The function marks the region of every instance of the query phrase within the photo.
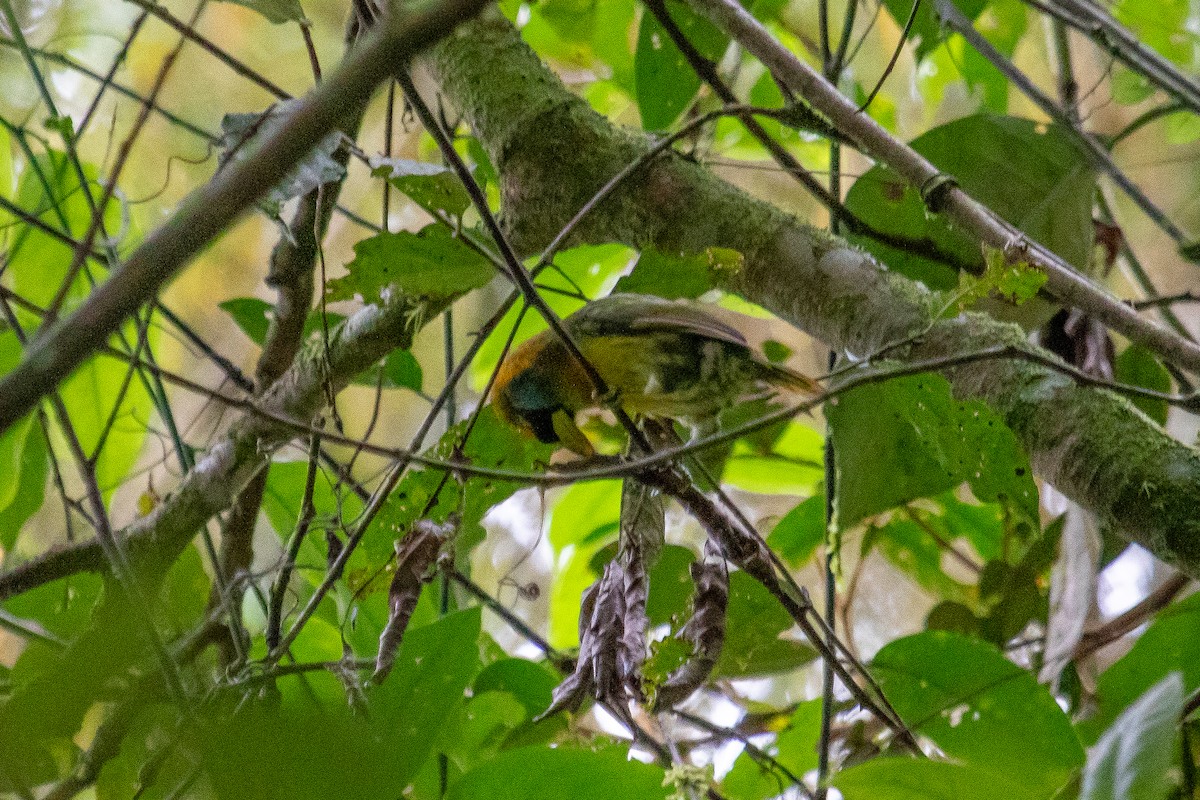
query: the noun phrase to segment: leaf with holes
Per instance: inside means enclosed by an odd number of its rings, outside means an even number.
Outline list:
[[[481,287],[489,282],[495,273],[491,263],[456,237],[445,226],[434,224],[418,232],[380,233],[355,244],[355,258],[347,265],[348,275],[327,282],[327,300],[332,301],[351,299],[357,296],[369,303],[378,302],[384,293],[392,290],[429,298],[450,298]]]

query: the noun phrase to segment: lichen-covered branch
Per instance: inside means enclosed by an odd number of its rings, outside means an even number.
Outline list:
[[[679,157],[661,157],[613,193],[575,230],[573,242],[619,242],[671,251],[696,252],[715,246],[737,249],[746,257],[740,270],[716,276],[724,287],[768,308],[839,351],[862,356],[910,339],[914,343],[890,356],[921,359],[1001,345],[1028,346],[1022,330],[978,314],[938,321],[939,300],[922,285],[895,274],[836,237],[799,221],[721,181],[702,166]],[[1082,388],[1048,368],[1026,362],[990,360],[945,371],[958,396],[983,399],[1002,414],[1024,444],[1041,476],[1118,527],[1122,534],[1193,575],[1200,574],[1200,454],[1174,440],[1122,398],[1106,391]],[[427,61],[448,100],[463,112],[500,172],[504,223],[515,247],[526,253],[537,252],[616,173],[650,146],[644,136],[614,127],[561,85],[504,19],[495,13],[459,29],[431,52]]]

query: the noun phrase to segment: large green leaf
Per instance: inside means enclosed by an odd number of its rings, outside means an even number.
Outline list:
[[[794,566],[801,566],[811,558],[817,547],[824,542],[826,533],[825,514],[825,497],[823,493],[812,496],[798,504],[777,523],[767,538],[767,544],[782,558]]]
[[[1026,796],[1021,785],[1021,772],[1016,772],[1010,776],[1001,776],[968,765],[928,760],[917,760],[898,758],[878,758],[842,771],[833,780],[845,800],[993,800]]]
[[[872,671],[899,715],[914,732],[932,739],[947,756],[1002,779],[1019,775],[1023,788],[1018,797],[1047,798],[1064,785],[1083,763],[1084,753],[1069,720],[1050,694],[1033,676],[1007,659],[999,649],[980,641],[938,630],[907,637],[886,645],[873,660]]]
[[[555,575],[550,604],[550,640],[556,647],[570,647],[578,644],[578,618],[582,594],[598,576],[591,563],[593,556],[605,545],[617,538],[622,482],[617,479],[575,484],[555,502],[551,519],[549,539],[557,552],[571,555]]]
[[[537,3],[524,5],[529,15],[521,30],[522,37],[542,56],[571,65],[592,69],[600,67],[596,72],[611,71],[612,82],[632,96],[634,89],[633,66],[634,57],[629,45],[629,35],[634,19],[635,4],[630,0],[543,0]]]
[[[978,401],[954,401],[945,378],[928,373],[855,388],[826,410],[833,433],[839,479],[836,501],[839,524],[846,528],[865,518],[917,498],[939,494],[966,481],[978,499],[988,502],[1003,499],[1020,509],[1029,519],[1037,519],[1037,493],[1028,460],[1012,432],[995,413]]]
[[[691,104],[701,85],[700,79],[655,17],[647,11],[643,14],[637,42],[634,67],[638,106],[644,130],[652,131],[667,130]],[[665,4],[673,21],[701,55],[712,61],[719,61],[728,43],[728,37],[684,4],[669,0]]]
[[[436,298],[449,298],[483,286],[495,275],[491,262],[467,245],[443,225],[433,224],[417,232],[381,233],[358,242],[354,247],[355,257],[347,266],[348,276],[330,280],[327,285],[327,296],[330,301],[352,299],[357,296],[369,303],[380,301],[381,293],[390,288],[417,296]]]
[[[1085,153],[1075,143],[1070,133],[1058,126],[991,114],[977,114],[934,128],[912,142],[912,146],[975,197],[1032,238],[1049,247],[1074,267],[1086,273],[1090,266],[1095,232],[1091,214],[1096,178]],[[950,228],[942,218],[928,214],[918,192],[887,167],[875,166],[858,179],[846,197],[847,208],[880,230],[902,236],[928,238],[964,263],[984,266],[978,245],[963,233]],[[953,267],[906,250],[883,245],[866,236],[854,239],[893,269],[938,289],[953,289],[958,283]]]
[[[1171,375],[1150,350],[1132,343],[1118,356],[1114,365],[1114,378],[1119,382],[1169,394],[1172,387]],[[1139,397],[1133,397],[1130,401],[1159,424],[1166,425],[1168,406],[1166,401]]]
[[[1197,45],[1200,40],[1192,23],[1194,16],[1192,4],[1187,0],[1118,0],[1111,6],[1111,12],[1118,22],[1130,29],[1141,42],[1185,69],[1194,70],[1200,62],[1200,58],[1197,54]]]
[[[90,206],[79,181],[78,174],[65,153],[50,149],[25,165],[18,184],[15,204],[52,229],[73,237],[82,237],[91,225]],[[8,240],[6,275],[12,282],[9,286],[24,299],[43,307],[48,306],[58,293],[74,259],[74,249],[62,240],[22,221],[14,221]],[[91,280],[99,281],[104,276],[90,263],[74,277],[64,297],[63,310],[72,310],[90,292]],[[105,210],[105,234],[115,237],[122,230],[120,205],[112,198]],[[82,168],[87,188],[97,201],[102,191],[98,184],[98,171],[93,164],[83,163]],[[17,307],[17,316],[26,327],[40,323]]]
[[[936,48],[944,40],[946,33],[937,17],[936,0],[921,0],[911,31],[911,36],[916,42],[916,53],[918,60],[922,59]],[[899,25],[904,26],[913,10],[915,0],[884,0],[885,6]],[[954,3],[964,15],[973,21],[987,5],[987,0],[954,0]]]
[[[25,423],[18,423],[8,430],[0,441],[0,447],[6,448],[20,439],[24,439],[18,453],[15,447],[4,454],[6,458],[14,458],[0,472],[0,480],[8,484],[12,490],[11,495],[0,511],[0,550],[7,552],[11,551],[24,525],[42,505],[44,500],[49,464],[44,435],[39,426]]]
[[[103,440],[103,447],[95,461],[96,478],[106,499],[125,481],[130,480],[130,472],[147,438],[146,421],[151,419],[156,409],[145,384],[136,376],[129,381],[123,397],[120,392],[130,367],[123,361],[100,354],[89,359],[61,384],[59,393],[68,411],[74,431],[85,451],[90,455]],[[147,334],[152,347],[159,337],[153,328]],[[114,414],[112,406],[119,396],[120,404],[110,429],[109,423]],[[126,326],[126,334],[132,341],[137,339],[131,326]]]
[[[448,793],[449,800],[613,800],[665,800],[668,794],[663,785],[663,772],[660,768],[629,759],[625,749],[612,747],[595,750],[587,750],[568,747],[549,748],[539,747],[509,751],[467,773]]]
[[[472,201],[463,184],[449,168],[441,165],[413,160],[375,156],[369,160],[373,175],[384,178],[418,205],[430,213],[443,212],[451,217],[461,217],[470,206]]]
[[[479,668],[480,610],[471,608],[407,633],[388,679],[366,692],[368,715],[356,715],[343,702],[313,706],[310,698],[276,709],[265,703],[245,707],[235,716],[210,718],[193,741],[204,756],[206,771],[220,797],[348,798],[369,799],[398,796],[430,755],[437,732],[463,700],[466,687]]]
[[[1148,690],[1122,713],[1091,750],[1084,770],[1080,800],[1163,800],[1174,784],[1171,775],[1179,751],[1176,743],[1180,718],[1184,705],[1183,682],[1179,673],[1174,672]]]
[[[730,574],[730,587],[726,618],[726,637],[724,647],[713,671],[713,678],[743,678],[789,671],[809,663],[816,658],[816,651],[808,644],[792,639],[780,638],[780,634],[792,627],[793,621],[774,596],[747,574],[741,571]]]

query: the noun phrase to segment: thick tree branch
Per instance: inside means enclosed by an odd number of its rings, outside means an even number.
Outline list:
[[[362,108],[377,85],[390,76],[395,64],[433,43],[460,22],[473,16],[483,5],[482,0],[445,0],[438,4],[388,20],[348,56],[346,62],[293,109],[276,132],[265,140],[256,157],[228,166],[190,199],[167,223],[151,234],[109,281],[98,287],[75,313],[42,336],[29,348],[22,363],[0,381],[0,432],[27,414],[53,387],[96,351],[130,314],[154,297],[161,285],[286,175],[292,166],[308,154],[312,147],[344,120],[348,109]]]
[[[720,181],[701,166],[679,157],[663,156],[613,193],[575,231],[573,242],[623,242],[635,246],[696,253],[713,246],[734,248],[746,256],[741,270],[717,276],[724,287],[766,307],[840,351],[862,357],[910,339],[911,344],[888,355],[918,360],[1003,346],[1028,347],[1022,330],[976,313],[939,321],[942,302],[922,285],[885,270],[870,257],[825,232],[806,225]],[[967,364],[944,371],[959,396],[983,399],[1000,412],[1022,441],[1040,474],[1161,558],[1194,575],[1200,573],[1200,454],[1171,438],[1126,401],[1108,392],[1080,387],[1048,367],[1018,360]],[[495,15],[464,27],[432,51],[430,64],[449,100],[463,111],[500,172],[505,224],[514,245],[527,254],[543,247],[600,186],[648,148],[645,138],[614,127],[564,88],[525,45],[509,23]],[[966,197],[981,218],[995,220]],[[1115,301],[1095,289],[1107,307]]]

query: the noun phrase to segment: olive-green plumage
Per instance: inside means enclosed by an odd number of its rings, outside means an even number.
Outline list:
[[[768,362],[751,348],[738,328],[706,310],[702,303],[671,301],[644,295],[616,294],[593,302],[563,321],[565,328],[629,414],[675,419],[694,424],[707,423],[743,396],[770,386],[815,391],[817,387],[810,379]],[[491,395],[501,417],[547,443],[561,442],[580,454],[589,455],[592,447],[573,422],[577,412],[600,405],[586,372],[552,331],[545,331],[526,341],[503,361]],[[737,320],[741,316],[723,312],[723,317]]]

